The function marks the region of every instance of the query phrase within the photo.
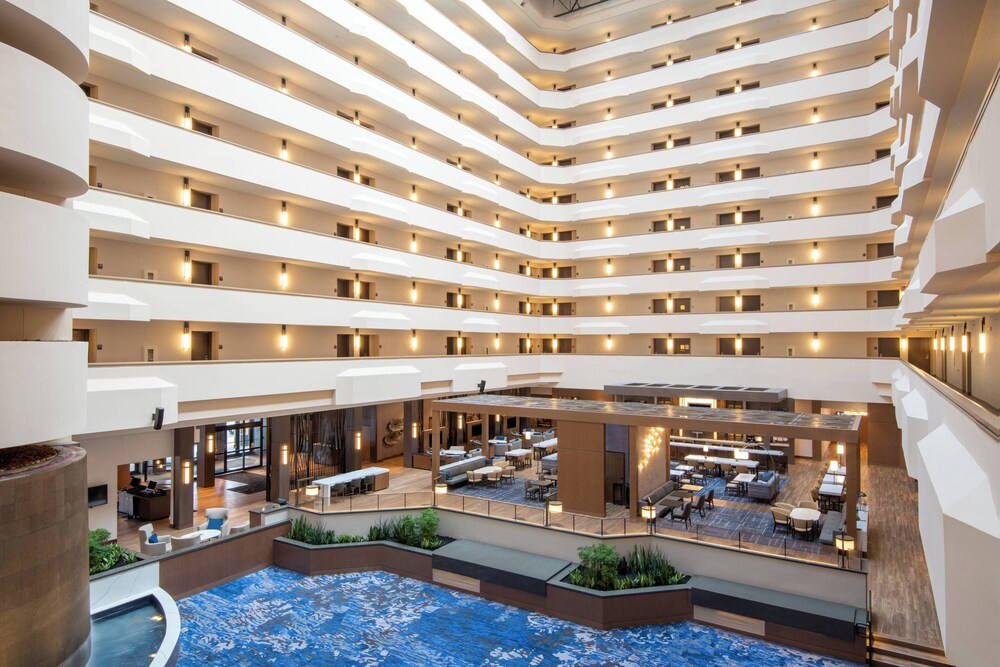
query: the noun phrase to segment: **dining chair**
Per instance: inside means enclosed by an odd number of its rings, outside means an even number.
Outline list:
[[[798,505],[799,508],[811,509],[815,510],[819,510],[819,503],[812,501],[801,501]]]
[[[516,471],[514,467],[509,467],[504,467],[501,471],[501,480],[509,480],[512,485],[514,482]]]
[[[771,511],[773,520],[772,534],[774,534],[776,530],[780,525],[786,532],[790,532],[791,525],[792,521],[789,515],[789,510],[778,507],[772,507]]]
[[[708,509],[715,509],[714,502],[715,488],[710,488],[706,496],[705,505]]]
[[[693,504],[693,509],[698,511],[698,512],[701,517],[705,517],[705,507],[706,495],[699,495],[694,498]]]
[[[792,518],[792,527],[795,534],[803,536],[804,539],[811,540],[813,536],[813,521],[804,519]]]
[[[679,515],[675,515],[672,511],[670,517],[672,521],[680,521],[684,523],[686,528],[690,529],[691,521],[691,516],[692,506],[690,502],[684,504],[683,508]]]

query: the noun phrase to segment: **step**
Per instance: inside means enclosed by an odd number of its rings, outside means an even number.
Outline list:
[[[955,667],[953,663],[947,659],[943,651],[937,648],[924,646],[896,639],[884,637],[876,637],[873,647],[873,665],[883,665],[887,667],[908,667],[912,666],[929,667]]]

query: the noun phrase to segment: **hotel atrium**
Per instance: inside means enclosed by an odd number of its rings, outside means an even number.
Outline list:
[[[705,652],[699,665],[734,664],[700,633],[750,637],[766,664],[991,665],[1000,598],[1000,482],[1000,240],[996,156],[1000,151],[1000,0],[238,0],[0,0],[0,258],[0,628],[0,665],[257,664],[268,660],[246,647],[280,640],[219,635],[224,597],[250,608],[330,576],[324,595],[368,569],[372,614],[378,589],[449,598],[469,619],[482,599],[607,632],[687,628],[661,651]],[[573,585],[586,546],[659,550],[685,577],[634,600]],[[347,538],[429,512],[439,517],[440,545],[302,545],[295,532],[305,523]],[[572,664],[572,632],[564,651],[510,658],[497,637],[481,656],[453,641],[422,655],[442,664]],[[127,610],[156,619],[152,645],[110,627]],[[417,664],[427,641],[408,656],[343,655],[337,664]],[[621,659],[610,644],[585,658],[614,663]],[[256,600],[237,584],[266,576]]]

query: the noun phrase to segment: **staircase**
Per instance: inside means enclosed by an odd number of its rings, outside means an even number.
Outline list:
[[[955,667],[954,663],[948,660],[942,650],[887,637],[875,636],[870,664],[876,667]]]

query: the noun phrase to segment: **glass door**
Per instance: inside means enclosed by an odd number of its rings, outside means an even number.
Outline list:
[[[215,463],[217,475],[260,467],[266,464],[266,418],[257,420],[237,421],[216,425],[216,454]]]

